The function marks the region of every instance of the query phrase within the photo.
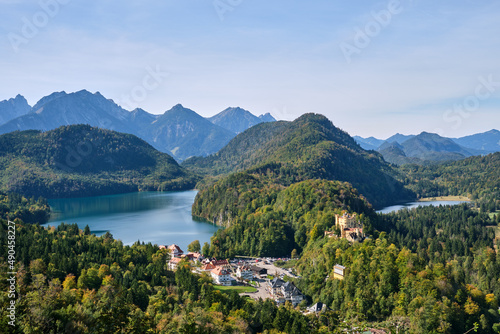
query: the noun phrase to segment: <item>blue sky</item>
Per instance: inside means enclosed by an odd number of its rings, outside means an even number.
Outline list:
[[[240,106],[256,114],[269,112],[279,119],[291,120],[309,111],[324,114],[337,126],[355,135],[385,138],[397,132],[408,134],[429,130],[451,138],[498,128],[500,123],[500,2],[491,0],[462,1],[398,0],[390,1],[357,1],[353,4],[345,1],[318,0],[313,2],[298,1],[226,0],[152,1],[0,0],[0,101],[22,93],[32,106],[38,99],[55,91],[73,92],[83,89],[100,92],[128,109],[139,107],[156,114],[162,113],[179,102],[205,116],[210,116],[230,106]]]

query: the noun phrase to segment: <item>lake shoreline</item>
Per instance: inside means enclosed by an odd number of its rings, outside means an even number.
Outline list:
[[[457,196],[446,196],[444,197],[435,197],[422,199],[418,201],[408,202],[404,204],[392,205],[376,211],[379,214],[386,214],[396,212],[402,209],[412,209],[423,206],[428,206],[453,205],[457,205],[465,203],[472,203],[468,198]]]
[[[417,202],[421,202],[438,201],[464,201],[471,202],[472,200],[467,197],[463,196],[438,196],[436,197],[429,197],[418,199]]]

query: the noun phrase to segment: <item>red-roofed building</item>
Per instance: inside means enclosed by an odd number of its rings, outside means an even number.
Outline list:
[[[202,254],[195,252],[189,252],[185,255],[189,258],[190,261],[201,262],[204,258]]]
[[[168,245],[168,249],[171,253],[171,256],[174,257],[179,257],[184,253],[177,244],[173,244],[169,246]]]
[[[216,268],[213,264],[209,263],[207,264],[206,264],[201,267],[201,271],[208,272],[209,272],[214,269]]]
[[[211,270],[211,275],[213,279],[215,284],[217,284],[227,286],[231,285],[231,282],[230,273],[228,270],[221,267],[217,267],[217,268]]]
[[[229,262],[226,260],[214,260],[210,261],[211,264],[217,267],[222,267],[229,266]]]

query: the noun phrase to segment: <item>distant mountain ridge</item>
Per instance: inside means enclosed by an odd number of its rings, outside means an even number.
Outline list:
[[[0,135],[14,131],[33,130],[49,131],[65,125],[86,124],[97,127],[136,135],[145,140],[159,150],[170,154],[179,161],[183,160],[191,156],[206,156],[219,150],[225,145],[237,134],[258,123],[274,121],[273,116],[266,114],[258,117],[241,108],[229,108],[208,120],[195,112],[180,105],[175,106],[161,115],[153,115],[140,108],[130,111],[126,110],[105,97],[98,92],[92,93],[85,90],[72,93],[55,92],[40,99],[34,106],[30,107],[25,98],[20,95],[13,99],[0,102]],[[223,126],[216,125],[220,122]]]
[[[365,149],[370,150],[378,150],[383,156],[386,161],[399,165],[409,163],[425,164],[438,162],[459,160],[476,155],[483,155],[500,151],[500,131],[494,129],[486,132],[458,138],[450,138],[442,137],[436,134],[424,132],[418,135],[403,135],[398,133],[390,137],[385,141],[372,137],[366,138],[355,136],[354,138],[359,145]]]
[[[423,132],[404,141],[400,144],[396,141],[390,143],[387,141],[377,149],[383,155],[385,160],[391,163],[399,165],[410,163],[414,163],[421,164],[460,160],[475,155],[480,155],[482,152],[472,149],[465,148],[448,138],[442,137],[437,134]]]
[[[212,123],[192,110],[184,107],[180,103],[160,116],[153,122],[142,130],[139,135],[151,142],[154,147],[162,151],[168,152],[179,159],[183,160],[192,156],[205,156],[217,151],[231,140],[235,134]]]
[[[481,150],[485,151],[489,153],[494,153],[500,151],[500,131],[495,129],[491,130],[483,133],[475,134],[459,138],[452,138],[456,143],[465,147],[472,148],[477,150]]]
[[[6,100],[0,102],[0,125],[20,116],[22,116],[30,112],[31,108],[28,103],[26,99],[20,95],[15,96],[17,97]]]
[[[64,125],[86,124],[97,127],[129,133],[136,134],[132,125],[129,121],[131,113],[108,100],[98,92],[93,94],[85,90],[68,94],[64,92],[57,92],[45,97],[38,101],[28,114],[16,118],[0,126],[0,134],[7,133],[18,130],[34,130],[49,131]]]
[[[271,122],[276,121],[269,113],[264,115],[260,115],[259,117],[255,116],[248,111],[239,107],[235,108],[231,107],[226,109],[218,114],[211,117],[207,119],[214,124],[219,126],[234,133],[238,134],[253,126],[263,122]]]
[[[377,150],[384,142],[384,140],[378,139],[374,137],[363,138],[359,136],[353,136],[353,138],[363,149],[368,150]]]

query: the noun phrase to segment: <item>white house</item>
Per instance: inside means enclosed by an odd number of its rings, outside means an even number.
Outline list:
[[[339,280],[343,280],[345,275],[345,270],[347,269],[343,266],[339,264],[336,264],[334,267],[334,278]]]
[[[175,257],[168,262],[168,268],[171,270],[176,270],[178,265],[182,260],[181,258]]]
[[[173,244],[167,247],[170,252],[172,257],[179,257],[184,253],[177,244]]]
[[[287,282],[281,286],[282,294],[284,296],[285,300],[289,301],[295,306],[301,302],[304,298],[304,297],[297,287],[291,282]]]
[[[241,266],[237,268],[236,275],[238,277],[244,279],[252,280],[253,276],[253,272],[249,266]]]
[[[211,270],[211,275],[213,279],[215,284],[227,286],[231,285],[231,280],[230,273],[228,270],[221,267],[217,267]]]

